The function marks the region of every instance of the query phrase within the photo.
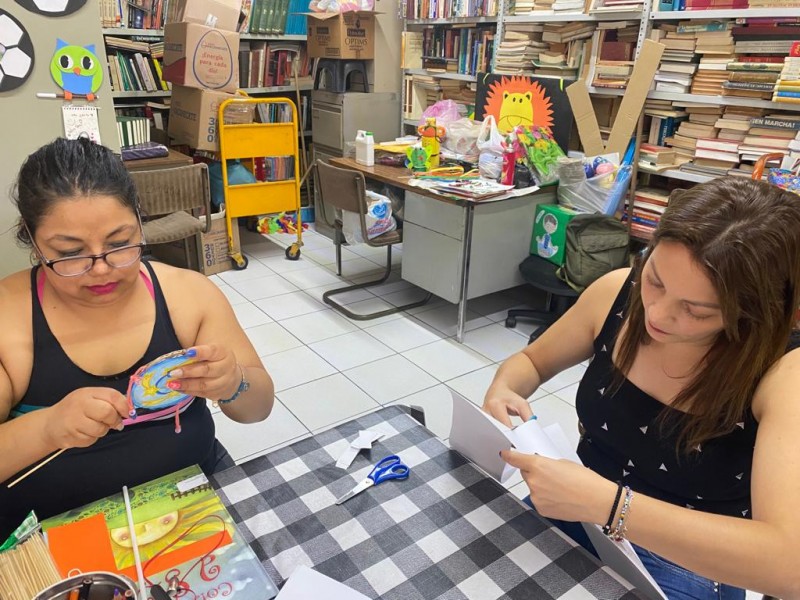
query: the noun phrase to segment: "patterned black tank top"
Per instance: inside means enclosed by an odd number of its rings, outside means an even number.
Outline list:
[[[594,356],[581,381],[576,398],[577,414],[586,431],[578,446],[578,454],[585,465],[608,479],[621,482],[638,492],[676,505],[722,515],[751,518],[750,486],[752,462],[758,424],[749,408],[732,432],[701,444],[690,454],[676,454],[677,433],[662,432],[661,412],[673,410],[644,392],[626,379],[614,394],[610,390],[615,370],[612,360],[612,352],[618,331],[626,314],[628,293],[633,282],[631,275],[622,287],[594,344]],[[793,335],[787,351],[800,347],[800,336]]]

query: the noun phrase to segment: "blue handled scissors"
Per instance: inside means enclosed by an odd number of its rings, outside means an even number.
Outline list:
[[[351,498],[375,485],[377,485],[385,481],[393,479],[401,480],[409,478],[410,468],[402,462],[399,456],[395,455],[390,455],[379,461],[368,476],[351,490],[336,501],[336,505],[340,505]]]

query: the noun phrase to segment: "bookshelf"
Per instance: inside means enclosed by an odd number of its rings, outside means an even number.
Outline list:
[[[400,130],[415,126],[424,109],[438,100],[450,99],[466,107],[468,113],[473,104],[476,90],[477,72],[489,71],[494,53],[497,27],[502,16],[501,5],[504,0],[478,0],[468,3],[446,1],[437,3],[410,0],[402,3],[400,9],[403,26],[401,37],[401,66],[402,72]]]
[[[142,27],[117,26],[101,28],[106,48],[106,57],[109,67],[109,79],[112,84],[112,96],[118,115],[137,115],[146,116],[163,127],[172,93],[170,84],[164,82],[160,75],[164,36],[163,25],[165,18],[163,11],[160,17],[134,17],[132,11],[123,18],[103,12],[101,25],[107,25],[116,22],[123,25],[142,24]],[[310,62],[305,57],[305,21],[296,15],[287,13],[285,24],[276,16],[272,27],[268,21],[256,23],[257,14],[251,11],[245,20],[240,22],[240,60],[248,59],[247,79],[260,70],[265,79],[257,81],[257,86],[245,80],[241,90],[253,96],[276,94],[290,95],[294,98],[295,87],[293,77],[282,75],[277,85],[266,85],[266,60],[271,60],[282,52],[291,57],[301,56],[302,62],[298,88],[303,94],[303,104],[309,105],[308,92],[314,87],[310,77]],[[259,64],[252,63],[251,48],[263,51],[265,56]],[[261,0],[245,0],[243,9],[257,7]],[[309,136],[310,132],[301,125],[298,135]],[[279,33],[275,27],[284,27],[292,33]],[[162,111],[158,119],[152,119],[156,109]],[[292,5],[302,4],[302,0],[291,0]],[[270,73],[270,79],[278,78],[274,71]],[[150,76],[149,85],[145,79],[146,75]],[[288,10],[290,1],[284,0]],[[137,53],[141,55],[141,60],[135,57]]]

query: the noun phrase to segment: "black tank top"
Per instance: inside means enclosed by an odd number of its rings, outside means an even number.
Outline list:
[[[594,356],[581,381],[576,398],[577,414],[586,431],[578,446],[578,454],[585,465],[609,480],[619,481],[644,494],[677,505],[717,514],[751,518],[750,488],[752,461],[758,425],[749,407],[732,433],[706,441],[688,455],[683,452],[676,456],[677,433],[661,429],[661,412],[673,410],[644,392],[626,379],[615,393],[610,391],[615,371],[612,361],[612,352],[619,328],[626,314],[628,293],[633,280],[630,276],[620,291],[599,335],[594,342]],[[794,334],[787,351],[800,347],[800,339]]]
[[[213,466],[214,424],[205,400],[197,399],[188,406],[180,416],[182,431],[176,435],[174,418],[157,420],[126,426],[122,432],[112,430],[89,448],[71,448],[9,490],[5,483],[0,484],[0,540],[5,538],[21,521],[30,510],[35,510],[40,520],[121,491],[123,485],[134,486],[198,463],[206,470]],[[181,349],[162,291],[152,267],[144,261],[152,282],[155,305],[155,321],[149,345],[144,355],[128,371],[110,376],[98,376],[86,372],[71,361],[50,329],[42,309],[37,292],[37,267],[31,270],[32,315],[34,344],[33,365],[28,389],[14,413],[25,412],[54,405],[70,392],[83,387],[109,387],[126,394],[129,378],[138,368],[165,353]],[[13,481],[19,475],[14,475],[7,481]]]

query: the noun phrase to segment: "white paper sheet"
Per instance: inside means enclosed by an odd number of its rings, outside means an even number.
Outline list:
[[[317,598],[323,598],[327,600],[369,600],[369,598],[341,583],[336,581],[305,566],[298,566],[288,579],[277,596],[275,600],[307,600]]]
[[[515,471],[499,457],[500,450],[513,447],[521,452],[539,455],[554,459],[565,459],[582,464],[560,426],[556,423],[543,429],[535,419],[510,429],[458,394],[451,391],[453,399],[453,415],[450,447],[460,452],[496,479],[502,482]],[[663,592],[646,569],[628,540],[618,543],[605,536],[597,525],[583,523],[584,528],[603,562],[653,600],[667,600]]]
[[[461,453],[493,477],[502,482],[507,478],[508,473],[504,474],[504,469],[507,465],[499,455],[500,450],[512,448],[512,443],[507,436],[509,429],[462,396],[451,390],[453,402],[452,428],[449,440],[451,448]]]

